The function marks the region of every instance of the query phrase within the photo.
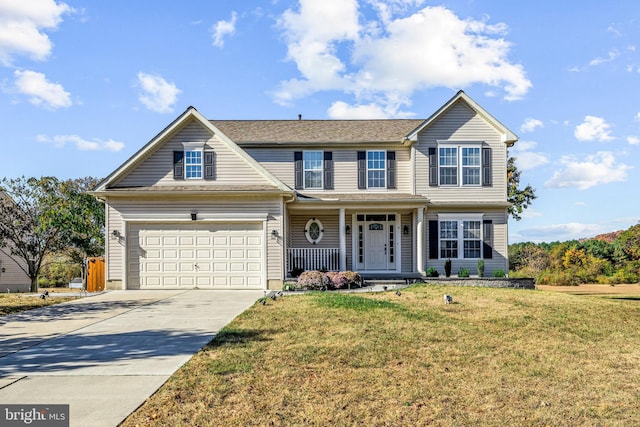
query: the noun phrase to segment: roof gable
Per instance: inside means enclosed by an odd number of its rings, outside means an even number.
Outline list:
[[[210,137],[208,145],[217,144],[219,152],[223,152],[236,158],[235,169],[243,169],[244,173],[255,182],[262,186],[269,185],[276,189],[283,191],[291,191],[291,189],[279,180],[251,157],[247,153],[203,116],[193,106],[188,109],[107,177],[95,188],[94,192],[102,192],[126,182],[128,176],[135,174],[138,168],[143,169],[146,161],[150,158],[166,144],[170,143],[175,135],[195,124],[203,129]]]
[[[518,136],[510,130],[494,117],[490,114],[463,91],[460,91],[432,115],[413,130],[406,136],[406,140],[411,141],[416,141],[419,133],[430,126],[442,117],[456,105],[461,101],[470,109],[481,117],[500,133],[502,141],[509,146],[513,145],[518,140]]]

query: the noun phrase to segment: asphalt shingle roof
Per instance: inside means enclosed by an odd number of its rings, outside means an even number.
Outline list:
[[[400,142],[412,131],[423,123],[423,119],[380,119],[378,120],[209,120],[212,124],[233,141],[237,143],[354,143],[379,142]]]

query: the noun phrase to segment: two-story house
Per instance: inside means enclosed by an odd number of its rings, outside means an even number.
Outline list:
[[[295,271],[316,269],[357,271],[366,276],[415,277],[433,266],[443,275],[445,260],[452,259],[454,275],[462,266],[475,274],[479,260],[484,258],[486,276],[497,269],[508,270],[507,247],[507,150],[518,138],[461,90],[426,120],[270,120],[208,120],[192,106],[106,178],[92,193],[106,202],[107,262],[107,287],[112,289],[193,288],[257,289],[278,288]]]

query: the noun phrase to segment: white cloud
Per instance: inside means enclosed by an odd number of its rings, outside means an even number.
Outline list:
[[[518,241],[546,242],[559,241],[564,241],[591,237],[611,230],[600,224],[590,224],[574,222],[568,223],[554,224],[532,227],[527,229],[521,230],[518,235]]]
[[[541,121],[537,119],[531,118],[527,118],[521,126],[520,128],[521,132],[525,133],[532,132],[537,128],[540,127],[544,127],[544,123]]]
[[[510,153],[516,158],[516,164],[519,170],[530,170],[543,165],[549,163],[548,157],[543,153],[531,151],[537,146],[537,142],[533,141],[518,141],[512,149],[510,149]]]
[[[619,51],[616,49],[612,49],[614,50],[609,51],[607,57],[599,57],[592,60],[589,63],[590,66],[595,66],[600,65],[604,63],[613,61],[615,58],[619,56]]]
[[[535,168],[543,165],[549,163],[549,160],[547,156],[541,153],[534,152],[528,151],[523,151],[525,152],[520,152],[515,155],[518,168],[522,171],[535,169]]]
[[[139,96],[139,100],[149,109],[155,112],[162,113],[168,113],[173,112],[173,106],[177,101],[177,97],[182,91],[176,87],[174,83],[167,82],[164,78],[158,75],[153,75],[140,72],[137,75],[142,91]]]
[[[77,150],[84,151],[108,151],[117,152],[123,149],[125,145],[124,143],[116,141],[110,139],[105,141],[96,138],[89,140],[83,138],[77,135],[56,135],[52,137],[49,137],[45,135],[38,135],[36,138],[38,142],[50,144],[57,148],[62,148],[69,143],[75,145]]]
[[[611,130],[611,125],[607,123],[604,119],[600,117],[587,115],[584,120],[584,122],[576,127],[574,133],[575,137],[580,141],[590,141],[597,140],[603,142],[612,140],[615,138],[610,134]]]
[[[0,2],[0,63],[6,66],[10,66],[15,56],[23,55],[35,60],[45,60],[49,55],[53,45],[44,30],[55,30],[62,20],[62,16],[73,11],[66,3],[57,3],[53,0],[34,0],[24,1],[14,0]]]
[[[580,190],[584,190],[597,185],[627,180],[627,173],[632,167],[625,164],[617,163],[613,152],[602,151],[588,156],[582,161],[577,160],[571,156],[565,156],[560,160],[564,168],[556,172],[545,184],[546,188],[569,188],[574,187]]]
[[[634,136],[628,136],[627,138],[627,142],[632,145],[636,145],[640,144],[640,137]]]
[[[70,107],[72,104],[69,93],[64,90],[63,86],[57,83],[52,83],[47,80],[44,74],[28,70],[21,71],[17,69],[14,73],[15,79],[14,85],[16,90],[20,93],[29,96],[29,100],[32,104],[54,110],[58,108],[66,107]]]
[[[237,13],[234,11],[232,11],[231,20],[227,21],[222,20],[217,22],[212,28],[213,36],[213,45],[220,48],[224,47],[224,40],[225,36],[233,35],[235,32],[235,27],[237,20]]]
[[[337,101],[332,104],[328,111],[329,117],[333,119],[379,119],[388,118],[389,114],[383,110],[381,106],[373,103],[369,104],[352,106],[342,101]]]
[[[394,17],[398,11],[423,3],[419,1],[399,0],[388,2],[368,0],[378,11],[378,17],[364,22],[364,14],[359,14],[359,3],[355,0],[333,0],[320,3],[312,0],[300,0],[299,11],[287,10],[278,22],[283,31],[288,48],[288,59],[296,63],[300,77],[281,82],[280,87],[274,95],[277,103],[284,104],[319,91],[338,90],[356,97],[352,109],[375,103],[382,111],[395,111],[403,115],[402,107],[410,105],[410,98],[415,91],[430,87],[442,86],[456,89],[478,83],[502,90],[505,100],[521,99],[532,86],[521,65],[511,63],[507,58],[512,44],[504,40],[506,24],[489,25],[485,20],[462,19],[445,7],[426,7],[407,17]]]

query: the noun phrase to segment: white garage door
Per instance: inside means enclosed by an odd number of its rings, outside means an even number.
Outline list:
[[[128,288],[134,289],[182,288],[263,289],[264,272],[262,223],[222,223],[218,224],[131,224],[129,231],[129,267]]]

